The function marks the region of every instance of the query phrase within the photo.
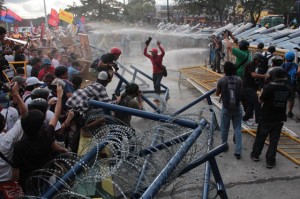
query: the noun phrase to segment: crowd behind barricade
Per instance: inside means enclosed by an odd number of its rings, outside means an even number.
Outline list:
[[[26,187],[31,172],[40,169],[58,154],[69,152],[77,153],[79,142],[80,132],[85,130],[85,127],[105,125],[105,121],[101,118],[88,124],[84,123],[88,117],[98,112],[114,116],[124,125],[130,127],[131,116],[124,113],[118,113],[106,112],[101,109],[93,109],[88,106],[88,101],[92,99],[109,103],[119,103],[120,105],[138,109],[142,108],[141,102],[136,99],[140,95],[139,86],[133,83],[126,86],[124,93],[113,100],[108,95],[106,87],[112,80],[114,72],[119,69],[115,62],[121,54],[121,50],[113,47],[110,52],[103,55],[97,62],[95,67],[96,81],[81,89],[82,78],[81,74],[84,69],[74,54],[66,49],[52,48],[47,54],[34,47],[29,48],[28,43],[23,46],[19,44],[6,46],[3,41],[7,32],[5,28],[0,27],[0,40],[1,44],[0,64],[1,68],[0,105],[0,198],[7,198],[8,191],[5,187],[16,187],[20,184],[25,194],[31,194]],[[85,132],[84,135],[90,137],[91,132]]]
[[[241,159],[242,149],[242,140],[241,127],[242,123],[248,126],[257,128],[256,137],[250,157],[255,162],[259,161],[262,150],[266,139],[269,135],[269,146],[266,155],[266,168],[273,168],[276,163],[276,151],[283,125],[287,118],[295,118],[299,120],[300,116],[294,116],[293,111],[298,114],[300,110],[293,110],[295,101],[296,97],[300,98],[300,68],[296,62],[296,53],[291,51],[286,52],[283,57],[275,55],[276,50],[276,46],[269,46],[265,52],[263,49],[265,44],[259,43],[257,47],[257,51],[253,53],[249,50],[249,42],[245,40],[238,41],[230,31],[225,30],[223,34],[224,39],[228,53],[232,54],[235,58],[235,63],[228,61],[224,63],[224,71],[225,75],[218,80],[216,94],[221,96],[222,105],[221,118],[221,126],[222,142],[227,143],[230,121],[232,121],[234,132],[234,136],[235,150],[234,155],[237,159]],[[215,55],[212,70],[220,70],[220,38],[213,38],[213,44],[215,47]]]
[[[288,109],[287,113],[289,118],[300,119],[300,115],[294,115],[293,110],[296,97],[300,101],[300,75],[299,58],[296,58],[297,50],[283,53],[282,52],[278,53],[275,46],[271,45],[266,48],[263,42],[259,42],[255,50],[250,50],[250,43],[245,40],[238,41],[230,31],[226,30],[223,34],[224,40],[224,46],[222,43],[222,39],[218,36],[212,36],[210,45],[210,61],[212,70],[221,74],[224,73],[224,68],[220,66],[222,65],[221,62],[225,60],[235,60],[236,73],[243,81],[243,87],[253,91],[253,97],[256,92],[260,93],[264,87],[266,77],[269,69],[278,66],[283,68],[287,73],[290,80],[285,82],[288,84],[292,91],[292,96],[289,100]],[[242,100],[244,111],[247,111],[246,104],[247,103],[253,104],[247,117],[243,121],[250,124],[249,118],[252,118],[252,113],[254,109],[260,114],[260,108],[254,108],[258,106],[256,102],[252,100],[251,102],[252,96],[249,103],[249,92],[245,92],[242,96]],[[254,71],[252,72],[245,70],[247,65],[251,63],[254,65]],[[253,83],[253,85],[249,86],[247,85]],[[226,56],[223,52],[227,52]],[[297,109],[296,112],[300,112]],[[258,123],[257,119],[255,123]]]

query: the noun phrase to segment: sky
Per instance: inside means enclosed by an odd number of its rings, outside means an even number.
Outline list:
[[[25,19],[28,18],[35,18],[40,17],[45,15],[44,8],[44,0],[5,0],[5,2],[4,6],[16,13],[21,17]],[[50,14],[51,8],[53,8],[57,11],[59,11],[59,9],[66,9],[68,5],[72,5],[74,1],[77,5],[81,5],[80,0],[45,0],[47,12],[47,14]],[[162,5],[160,4],[165,4],[163,3],[168,1],[166,0],[156,0],[156,3]],[[119,1],[123,2],[123,0]]]

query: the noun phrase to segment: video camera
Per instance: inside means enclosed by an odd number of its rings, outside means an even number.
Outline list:
[[[225,33],[227,36],[230,35],[230,31],[226,29],[225,29],[222,34],[223,37]]]

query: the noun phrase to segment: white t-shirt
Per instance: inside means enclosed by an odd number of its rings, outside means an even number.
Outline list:
[[[4,116],[5,119],[6,117],[6,122],[5,126],[4,131],[5,132],[9,131],[14,125],[19,118],[19,114],[17,110],[13,107],[9,107],[7,108],[3,108],[0,113]]]
[[[52,111],[48,110],[47,109],[46,116],[46,117],[44,121],[46,124],[49,124],[50,121],[54,115],[54,113]],[[55,131],[60,129],[61,128],[61,124],[58,120],[56,127],[55,126]]]
[[[21,122],[19,118],[15,124],[8,132],[4,133],[0,133],[0,150],[7,159],[11,161],[12,160],[13,152],[13,148],[14,144],[22,138],[23,134],[23,130],[21,126]],[[0,159],[0,181],[6,181],[11,180],[12,170],[11,166],[5,161],[1,158]]]
[[[26,72],[27,78],[30,77],[31,77],[32,66],[28,64],[26,66]]]
[[[59,66],[59,61],[58,60],[53,58],[52,60],[52,64],[55,68]]]

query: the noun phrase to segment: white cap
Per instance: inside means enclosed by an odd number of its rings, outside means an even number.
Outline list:
[[[30,77],[26,79],[26,85],[29,86],[35,85],[38,84],[44,84],[44,82],[38,80],[38,78],[34,77]]]
[[[109,79],[108,74],[106,71],[101,71],[100,73],[99,71],[98,78],[100,80],[108,80]]]
[[[57,85],[57,84],[63,87],[64,88],[66,84],[63,80],[59,78],[55,78],[51,84],[52,85]]]

